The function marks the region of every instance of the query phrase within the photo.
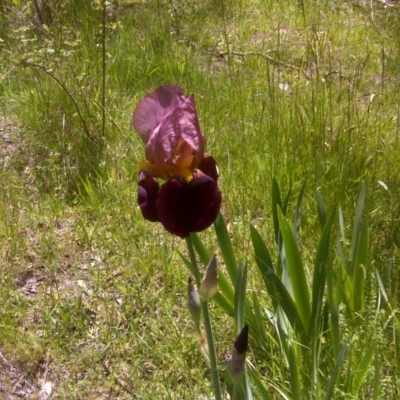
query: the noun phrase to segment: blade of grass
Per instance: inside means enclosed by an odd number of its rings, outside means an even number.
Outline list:
[[[336,247],[336,253],[341,263],[346,269],[348,271],[346,259],[343,251],[340,237],[337,234]]]
[[[374,383],[373,396],[373,400],[376,400],[380,399],[380,384],[381,380],[380,367],[381,369],[378,351],[378,346],[375,346],[375,354],[374,375]]]
[[[201,261],[203,265],[207,265],[210,259],[211,259],[211,255],[207,250],[204,244],[197,233],[191,233],[191,238],[197,254],[199,255],[200,261]]]
[[[301,260],[300,254],[292,231],[288,223],[284,217],[282,211],[278,207],[278,215],[280,231],[282,235],[284,245],[288,264],[288,268],[293,289],[295,304],[298,313],[301,319],[304,328],[308,328],[311,314],[309,292],[309,288],[304,269]]]
[[[246,399],[249,400],[253,400],[253,396],[250,383],[249,380],[248,373],[248,369],[246,364],[246,366],[244,378],[243,384],[244,388],[244,391],[246,395]],[[241,400],[241,398],[238,399]]]
[[[275,329],[275,333],[277,337],[279,346],[284,360],[285,360],[286,368],[289,368],[287,334],[289,330],[287,325],[287,321],[281,307],[278,307],[276,313],[271,312],[268,308],[264,308],[264,312],[269,322],[273,327]]]
[[[314,319],[317,318],[322,307],[326,277],[326,271],[330,258],[330,239],[332,227],[335,216],[335,212],[333,212],[325,226],[322,233],[317,252],[317,254],[314,266],[314,271],[312,289],[312,301],[311,324],[315,325]]]
[[[350,311],[354,309],[354,296],[353,283],[349,276],[347,271],[343,265],[339,262],[339,278],[341,282],[337,287],[337,292],[339,293],[340,301],[344,303],[348,307]]]
[[[234,285],[236,281],[237,269],[237,264],[233,248],[226,225],[223,218],[220,213],[214,223],[214,226],[218,241],[221,252],[231,281],[232,285]]]
[[[369,233],[368,218],[366,218],[362,226],[359,240],[358,241],[355,256],[354,254],[353,274],[354,312],[362,312],[364,309],[364,297],[365,276],[367,265],[367,259],[369,243]]]
[[[396,234],[395,234],[393,238],[393,241],[395,246],[399,251],[400,249],[400,236]]]
[[[363,382],[366,375],[369,369],[373,358],[376,353],[376,343],[371,344],[368,347],[365,353],[358,364],[357,363],[357,367],[353,372],[351,392],[355,397],[357,395]]]
[[[234,315],[234,308],[232,304],[220,293],[217,293],[213,298],[213,299],[228,315],[233,317]],[[220,288],[220,284],[219,282],[219,286]]]
[[[290,185],[284,201],[282,207],[281,207],[284,214],[285,216],[287,212],[287,209],[291,193],[292,193],[292,185],[290,182]]]
[[[261,236],[257,230],[251,225],[250,226],[250,230],[251,238],[255,254],[256,260],[258,259],[261,261],[272,270],[274,270],[272,260],[270,256],[269,252]]]
[[[282,309],[284,313],[292,327],[299,335],[303,337],[305,333],[305,330],[297,308],[291,296],[283,284],[275,274],[271,271],[263,274],[264,281],[268,292],[272,300],[278,304],[276,311],[280,308]]]
[[[325,287],[328,264],[331,264],[330,249],[330,238],[332,225],[336,214],[333,212],[329,220],[325,225],[318,248],[314,268],[312,295],[312,307],[309,331],[311,335],[310,343],[312,350],[312,357],[313,361],[312,368],[312,375],[314,383],[317,383],[318,371],[318,365],[317,360],[320,344],[320,338],[322,327],[322,311]]]
[[[382,277],[382,283],[384,287],[385,287],[389,284],[391,275],[391,270],[392,272],[393,265],[392,261],[388,261],[384,273]],[[398,257],[400,257],[400,251],[398,251]],[[398,249],[397,246],[396,249]]]
[[[320,190],[317,190],[317,196],[316,194],[317,200],[317,208],[321,229],[323,229],[326,223],[327,218],[326,214],[326,210],[325,205],[323,200],[322,195]]]
[[[347,339],[343,346],[337,359],[331,376],[328,383],[325,398],[325,400],[332,400],[333,398],[334,388],[338,377],[342,366],[344,361],[345,356],[349,348],[348,341]]]
[[[334,359],[338,359],[339,355],[340,342],[339,321],[338,309],[339,305],[335,295],[334,279],[335,273],[332,263],[327,264],[327,295],[330,313],[330,335],[332,344],[333,352]]]
[[[380,291],[385,300],[389,305],[390,307],[389,299],[383,283],[379,273],[377,269],[375,269],[375,274],[378,284]]]
[[[296,356],[294,351],[292,347],[290,345],[289,347],[289,374],[290,372],[289,380],[291,388],[292,400],[301,400],[301,394],[299,377],[299,373]]]
[[[244,326],[244,318],[246,299],[247,270],[247,266],[243,266],[241,262],[239,262],[238,266],[236,283],[235,288],[235,314],[237,329],[238,336],[242,330]]]
[[[220,213],[214,223],[214,226],[218,241],[221,252],[230,278],[233,286],[236,284],[237,274],[237,268],[238,268],[232,244],[226,225]],[[221,285],[221,290],[223,290],[227,297],[228,301],[231,299],[231,295],[229,287],[231,287],[229,283],[224,278],[223,274],[221,274],[219,282]],[[245,307],[245,311],[246,317],[250,326],[254,325],[254,316],[251,311],[251,307]]]
[[[265,400],[272,400],[272,398],[269,392],[260,378],[257,372],[250,368],[249,367],[248,372],[251,379],[251,380],[256,387],[260,396],[258,397]]]
[[[272,264],[268,251],[257,230],[251,226],[251,236],[257,264],[263,277],[266,288],[272,302],[275,312],[277,312],[278,307],[281,306],[293,329],[304,334],[304,327],[293,299],[283,284],[271,268]]]
[[[280,241],[281,242],[279,238],[280,236],[279,225],[278,215],[277,211],[278,207],[282,208],[282,203],[280,189],[278,184],[275,178],[274,177],[272,184],[272,198],[271,196],[272,204],[272,211],[274,227],[275,237],[276,243],[279,249],[280,245]]]
[[[261,344],[266,351],[270,350],[269,342],[273,342],[277,345],[278,344],[274,337],[266,329],[266,322],[261,312],[260,304],[258,300],[257,295],[255,291],[253,291],[252,296],[252,304],[254,311],[255,319],[256,323],[255,327],[252,331],[253,335],[257,335],[257,342]]]
[[[246,298],[247,272],[247,265],[243,266],[240,261],[238,265],[237,278],[235,288],[235,312],[237,331],[238,336],[243,328],[245,324],[245,315],[247,299]],[[248,400],[252,399],[252,395],[248,381],[247,373],[245,376],[243,383],[245,393]],[[246,315],[248,320],[250,319],[251,326],[256,326],[256,320],[252,311],[248,306],[248,309]]]
[[[298,241],[298,233],[300,228],[301,220],[301,205],[304,192],[306,185],[306,181],[304,181],[297,200],[296,207],[293,220],[293,232],[296,242]]]
[[[193,276],[195,277],[196,281],[197,282],[199,282],[201,280],[201,276],[198,272],[192,265],[192,264],[183,254],[178,251],[178,253],[182,260],[188,268]]]
[[[362,221],[362,217],[364,206],[366,194],[366,186],[364,181],[360,190],[359,196],[357,202],[356,211],[354,221],[352,237],[351,248],[351,255],[352,269],[354,266],[359,239],[360,237],[360,232]]]
[[[339,225],[341,238],[344,244],[345,243],[346,243],[345,229],[344,225],[344,221],[343,212],[341,207],[339,204],[339,213],[338,211]]]

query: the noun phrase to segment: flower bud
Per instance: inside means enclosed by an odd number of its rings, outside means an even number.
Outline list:
[[[218,291],[218,276],[217,263],[215,255],[214,255],[207,265],[206,271],[200,286],[199,291],[201,297],[203,301],[207,301],[211,299]]]
[[[193,283],[191,278],[189,276],[188,283],[187,295],[188,307],[197,332],[200,333],[200,327],[201,307],[200,298],[196,288],[195,287]]]
[[[245,362],[246,354],[248,343],[248,327],[246,324],[237,338],[234,345],[234,349],[230,358],[228,361],[227,372],[233,384],[236,385],[240,383],[245,371]]]

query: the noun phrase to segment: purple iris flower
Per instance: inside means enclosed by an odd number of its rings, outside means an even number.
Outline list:
[[[153,222],[161,222],[167,231],[183,238],[189,236],[190,232],[198,232],[207,228],[216,220],[221,204],[221,193],[217,184],[218,174],[215,160],[204,152],[204,137],[200,129],[193,96],[185,97],[182,88],[172,85],[159,87],[140,101],[133,115],[133,126],[145,144],[146,161],[140,162],[137,168],[139,172],[139,182],[138,201],[143,217]],[[158,179],[167,181],[160,186]]]

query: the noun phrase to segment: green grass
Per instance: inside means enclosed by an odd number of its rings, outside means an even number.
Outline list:
[[[253,291],[261,296],[258,300],[269,307],[254,259],[247,222],[253,223],[267,243],[275,242],[271,203],[272,177],[279,181],[283,193],[293,186],[286,216],[294,216],[297,196],[306,180],[299,234],[299,249],[310,282],[320,233],[315,193],[318,188],[329,211],[340,203],[347,237],[341,242],[347,252],[361,182],[367,182],[366,212],[369,216],[369,261],[380,273],[388,297],[376,308],[377,282],[373,274],[365,275],[366,317],[361,326],[343,326],[351,338],[365,344],[371,331],[378,346],[381,375],[381,398],[397,398],[400,373],[398,330],[398,254],[394,254],[393,238],[399,231],[400,199],[399,123],[400,7],[385,7],[379,2],[314,1],[288,2],[241,0],[211,1],[119,1],[115,8],[107,8],[104,41],[102,8],[86,1],[52,2],[53,23],[41,27],[29,1],[7,1],[0,6],[0,312],[0,352],[27,380],[40,387],[40,380],[52,381],[53,399],[133,398],[206,398],[211,394],[210,374],[197,346],[185,299],[188,272],[177,252],[186,253],[184,242],[165,233],[161,226],[144,221],[136,205],[136,164],[144,158],[143,145],[131,127],[132,110],[144,95],[163,83],[176,83],[195,95],[200,124],[207,140],[207,150],[219,162],[223,200],[222,214],[227,222],[237,259],[248,263],[248,297]],[[250,358],[264,374],[267,387],[275,387],[287,377],[285,364],[271,327],[269,349],[254,345]],[[236,335],[236,325],[217,308],[212,307],[221,367]],[[372,367],[357,398],[371,398],[374,376]],[[210,252],[219,252],[213,230],[200,234]],[[352,362],[363,355],[361,344],[344,363]],[[320,366],[329,377],[332,359]],[[104,79],[103,45],[105,49],[106,73]]]

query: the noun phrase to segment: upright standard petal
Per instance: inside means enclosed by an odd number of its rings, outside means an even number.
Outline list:
[[[146,145],[152,133],[160,123],[163,117],[183,102],[185,98],[183,97],[184,93],[183,89],[178,86],[172,85],[165,85],[158,88],[150,94],[144,97],[139,103],[133,114],[133,124],[134,128]]]
[[[211,178],[200,171],[196,171],[192,180],[188,182],[181,178],[175,178],[171,179],[161,186],[157,199],[157,210],[159,219],[167,231],[183,238],[189,236],[190,232],[199,232],[204,230],[210,226],[215,220],[218,214],[221,204],[221,193],[215,181]]]
[[[204,156],[204,138],[201,132],[197,116],[193,96],[185,99],[183,103],[175,108],[163,117],[160,123],[152,132],[146,144],[146,159],[156,164],[157,168],[165,178],[173,176],[185,176],[185,168],[193,172]]]
[[[148,220],[152,222],[158,222],[159,220],[156,203],[159,191],[159,185],[156,179],[152,177],[147,176],[142,172],[139,177],[138,198],[138,204],[141,210],[143,217]]]

